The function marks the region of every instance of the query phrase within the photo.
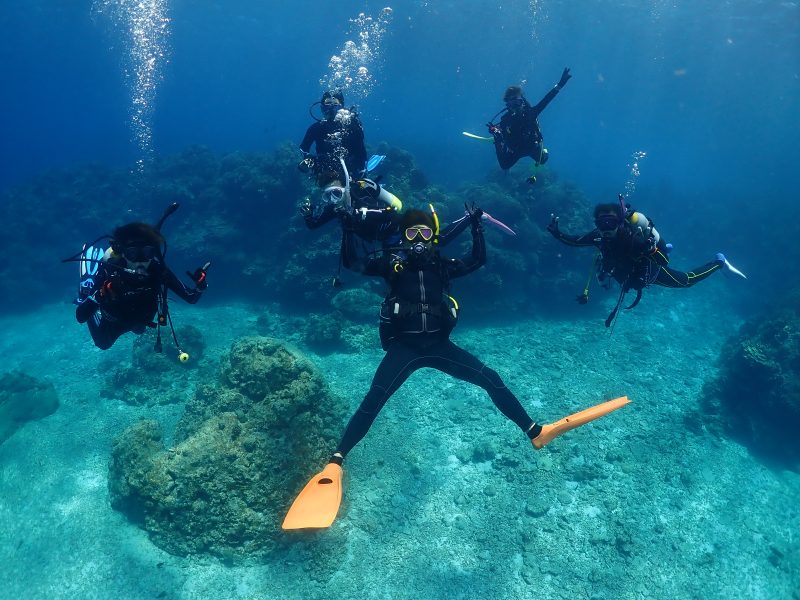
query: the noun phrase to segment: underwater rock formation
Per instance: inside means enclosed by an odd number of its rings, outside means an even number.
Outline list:
[[[42,381],[21,372],[11,372],[0,375],[0,444],[6,440],[28,421],[43,418],[55,412],[59,406],[59,402],[54,385],[50,382]]]
[[[221,369],[220,385],[201,385],[186,407],[169,448],[165,447],[164,434],[157,421],[142,421],[129,428],[114,441],[109,470],[109,492],[112,505],[143,527],[158,546],[176,555],[201,554],[212,555],[228,561],[266,555],[276,546],[284,513],[315,467],[322,465],[336,442],[332,435],[340,433],[346,411],[329,394],[321,374],[311,362],[276,339],[252,336],[235,342]]]
[[[718,380],[707,388],[704,409],[712,419],[712,426],[743,442],[755,451],[777,462],[792,464],[795,468],[800,467],[800,439],[797,435],[800,425],[800,291],[796,291],[777,307],[748,321],[742,326],[738,335],[727,342],[721,354],[722,365]]]
[[[189,354],[189,360],[185,363],[180,361],[169,330],[162,330],[163,352],[154,351],[154,346],[156,339],[155,333],[149,330],[144,334],[135,337],[132,346],[132,362],[120,364],[110,371],[106,382],[100,393],[106,397],[118,399],[133,405],[148,405],[177,403],[185,401],[185,391],[193,379],[194,369],[203,358],[205,347],[205,342],[201,331],[193,325],[183,325],[176,328],[176,335],[184,351]]]

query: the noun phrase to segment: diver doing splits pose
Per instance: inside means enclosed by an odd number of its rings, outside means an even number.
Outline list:
[[[549,155],[544,143],[538,120],[539,116],[565,85],[571,77],[569,68],[565,68],[559,81],[536,105],[532,106],[524,96],[519,86],[509,86],[505,92],[503,99],[506,107],[493,117],[487,126],[493,137],[498,162],[501,169],[508,170],[523,157],[532,157],[537,167],[547,162]],[[501,115],[499,123],[493,123],[497,115]],[[535,182],[535,175],[528,178],[531,183]]]
[[[476,271],[485,263],[486,253],[480,209],[468,209],[472,238],[472,253],[460,260],[442,257],[437,249],[438,219],[434,211],[409,210],[401,220],[402,244],[373,258],[350,257],[348,261],[366,275],[382,277],[391,288],[381,306],[379,330],[382,346],[386,353],[376,371],[370,389],[350,421],[327,467],[310,481],[295,501],[282,524],[284,529],[328,527],[334,520],[340,504],[342,464],[348,453],[365,435],[385,404],[413,372],[421,368],[432,368],[483,388],[498,409],[528,436],[535,448],[540,449],[559,435],[608,413],[628,403],[628,398],[621,398],[601,404],[551,424],[540,425],[534,422],[496,372],[450,340],[450,334],[457,321],[459,306],[450,295],[450,281]],[[353,252],[352,233],[346,232],[345,252]]]
[[[569,235],[560,231],[557,217],[553,215],[547,229],[556,239],[570,246],[586,247],[592,246],[600,250],[594,265],[600,284],[609,284],[612,278],[620,284],[620,295],[616,306],[605,322],[608,328],[613,323],[626,293],[632,289],[636,291],[636,299],[627,309],[635,307],[640,301],[643,289],[651,284],[674,288],[688,288],[707,278],[718,270],[723,269],[742,278],[747,277],[732,265],[721,252],[714,260],[688,272],[678,271],[668,266],[670,245],[666,243],[650,220],[642,213],[630,209],[620,194],[618,203],[598,204],[594,210],[595,229],[582,235]],[[582,304],[588,301],[588,284],[577,300]]]
[[[109,349],[124,333],[142,334],[148,326],[158,328],[156,350],[161,352],[160,327],[172,323],[167,304],[167,292],[171,291],[190,304],[196,304],[207,286],[206,275],[210,262],[198,268],[193,273],[188,273],[196,287],[190,288],[183,284],[165,263],[166,241],[160,231],[163,221],[179,206],[173,203],[155,226],[136,222],[116,227],[111,236],[105,236],[84,247],[79,258],[72,257],[61,262],[79,262],[81,277],[77,301],[76,318],[79,323],[86,323],[95,345],[102,350]],[[105,237],[110,237],[110,247],[105,251],[93,245]],[[173,330],[173,335],[181,361],[188,360],[188,355],[180,349]]]

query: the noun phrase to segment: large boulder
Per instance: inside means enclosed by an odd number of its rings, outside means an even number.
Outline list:
[[[778,307],[751,319],[742,326],[738,335],[727,342],[721,354],[721,367],[718,380],[709,385],[704,403],[706,417],[710,416],[712,426],[747,444],[755,451],[777,461],[800,466],[800,439],[796,436],[800,425],[800,292],[795,292]]]
[[[265,555],[273,550],[279,538],[281,521],[288,507],[311,473],[322,467],[333,449],[346,417],[346,408],[333,400],[320,373],[311,362],[276,339],[254,336],[237,341],[223,362],[219,385],[200,385],[177,426],[173,442],[165,447],[163,431],[155,421],[144,421],[129,428],[114,443],[110,465],[109,488],[112,505],[146,529],[157,546],[177,555],[208,554],[228,560]]]

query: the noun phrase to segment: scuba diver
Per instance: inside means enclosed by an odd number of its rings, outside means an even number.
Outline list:
[[[79,323],[86,323],[95,345],[102,350],[109,349],[121,335],[130,332],[142,334],[148,326],[157,328],[156,351],[161,352],[160,327],[169,324],[181,361],[188,361],[188,354],[182,351],[176,338],[167,302],[167,292],[171,291],[190,304],[196,304],[207,286],[206,276],[210,263],[206,263],[188,275],[194,283],[194,289],[183,284],[165,263],[167,244],[160,230],[164,220],[179,207],[175,202],[167,210],[155,226],[138,221],[117,227],[110,236],[104,236],[87,245],[80,253],[61,262],[79,262],[81,278],[77,301],[76,318]],[[105,251],[93,244],[110,237],[110,247]],[[154,322],[157,313],[159,319]]]
[[[546,163],[549,156],[544,144],[538,120],[539,115],[566,84],[571,77],[570,68],[565,68],[558,83],[546,94],[538,104],[532,106],[524,96],[519,86],[508,86],[503,98],[506,107],[494,116],[486,126],[493,137],[498,162],[501,169],[508,170],[520,159],[527,156],[534,159],[535,168]],[[529,183],[534,183],[536,179],[535,174],[528,178]],[[494,123],[494,119],[501,115],[499,123]]]
[[[594,210],[595,229],[582,235],[569,235],[560,231],[557,217],[553,215],[547,229],[556,239],[570,246],[594,246],[599,250],[592,269],[602,286],[609,287],[611,278],[621,285],[619,298],[615,307],[606,320],[606,327],[612,326],[625,295],[631,289],[636,290],[636,299],[625,310],[634,308],[641,299],[643,289],[651,284],[674,288],[688,288],[705,279],[718,270],[723,269],[746,280],[745,275],[731,264],[722,253],[718,253],[715,259],[691,271],[683,272],[670,268],[668,254],[672,246],[666,243],[650,220],[642,213],[631,209],[624,201],[624,197],[620,194],[618,203],[598,204]],[[583,292],[577,299],[582,305],[588,301],[591,274]]]
[[[298,167],[304,172],[318,173],[338,169],[339,160],[344,159],[348,171],[356,175],[360,174],[366,169],[367,155],[364,143],[364,134],[362,124],[353,108],[348,109],[344,108],[344,96],[340,90],[324,92],[320,101],[311,105],[309,112],[315,121],[309,126],[299,146],[304,157]],[[312,111],[318,103],[321,107],[323,119],[317,118]],[[313,143],[317,156],[312,156],[309,152]]]
[[[486,391],[497,408],[529,437],[535,449],[540,449],[560,435],[629,403],[625,396],[585,410],[552,424],[536,424],[496,373],[477,358],[451,341],[450,334],[456,324],[459,306],[450,294],[450,280],[470,274],[485,264],[486,252],[480,208],[467,208],[472,235],[472,252],[461,260],[442,257],[438,250],[439,221],[431,205],[431,212],[410,209],[401,219],[402,243],[374,258],[350,256],[348,261],[366,275],[382,277],[390,288],[380,310],[379,331],[382,347],[386,353],[376,371],[370,388],[358,409],[351,418],[328,465],[308,483],[292,505],[282,525],[283,529],[328,527],[334,520],[340,506],[342,465],[349,451],[364,437],[384,405],[413,372],[421,368],[432,368],[480,387]],[[356,252],[349,231],[346,235],[345,252]]]
[[[402,201],[374,180],[366,178],[350,179],[348,170],[342,159],[339,171],[324,170],[317,175],[317,182],[322,191],[321,202],[313,204],[308,198],[299,210],[308,229],[316,229],[337,218],[347,214],[353,217],[351,221],[355,234],[366,241],[385,241],[397,232],[396,216],[402,209]]]

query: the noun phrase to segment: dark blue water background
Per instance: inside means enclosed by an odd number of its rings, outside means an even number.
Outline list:
[[[497,166],[490,146],[463,138],[463,129],[485,135],[485,123],[499,108],[506,85],[523,82],[529,99],[536,101],[556,82],[564,66],[571,67],[574,78],[541,117],[541,123],[551,154],[550,168],[579,185],[593,200],[612,199],[630,178],[631,153],[646,150],[637,184],[638,201],[666,220],[680,244],[685,217],[708,229],[718,211],[741,213],[744,227],[767,206],[772,214],[796,215],[796,170],[800,132],[800,9],[795,2],[766,1],[532,2],[517,0],[505,2],[398,2],[379,50],[373,90],[359,102],[369,145],[384,140],[415,153],[429,179],[453,186],[482,178]],[[158,87],[152,123],[154,151],[164,154],[202,143],[217,151],[249,150],[268,151],[283,141],[298,142],[310,121],[306,107],[320,96],[329,58],[350,38],[350,19],[362,11],[376,16],[386,3],[343,0],[336,2],[187,1],[169,1],[168,60]],[[123,72],[126,54],[124,33],[89,3],[12,0],[0,7],[0,190],[50,169],[92,162],[130,166],[141,155],[129,127],[130,95]]]

